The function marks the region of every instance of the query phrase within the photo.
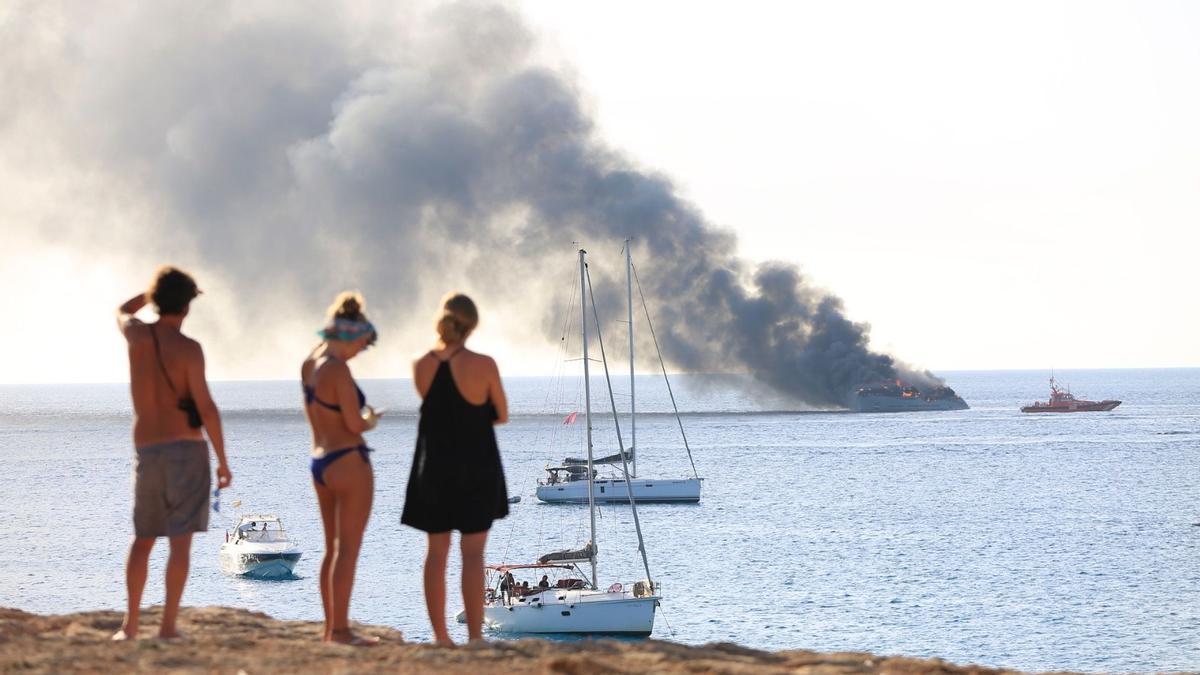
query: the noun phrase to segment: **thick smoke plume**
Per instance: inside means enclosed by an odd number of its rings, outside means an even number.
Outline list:
[[[402,11],[356,3],[332,16],[333,4],[231,3],[162,2],[113,5],[18,5],[5,20],[2,74],[6,101],[26,101],[25,111],[0,115],[0,133],[27,132],[35,116],[57,134],[55,160],[107,177],[117,194],[137,195],[149,217],[136,236],[166,252],[194,250],[246,297],[232,331],[300,307],[320,307],[343,285],[360,286],[383,312],[396,316],[424,290],[463,282],[521,299],[514,307],[536,307],[536,322],[554,308],[544,276],[570,268],[574,243],[615,249],[629,235],[668,359],[688,371],[747,371],[780,391],[813,405],[842,405],[857,386],[902,376],[928,385],[932,375],[899,372],[891,357],[867,349],[867,326],[847,320],[839,299],[815,288],[790,263],[751,264],[739,258],[734,235],[707,223],[697,207],[681,199],[669,179],[637,168],[598,138],[588,111],[569,77],[535,57],[536,40],[517,15],[499,6],[471,3]],[[598,283],[624,281],[621,265],[592,269]]]

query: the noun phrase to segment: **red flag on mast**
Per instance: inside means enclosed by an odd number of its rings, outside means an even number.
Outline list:
[[[563,422],[563,425],[569,425],[575,423],[578,413],[577,411],[573,412],[566,416]]]

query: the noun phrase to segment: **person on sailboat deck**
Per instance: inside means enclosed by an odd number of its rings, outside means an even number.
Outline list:
[[[493,426],[508,422],[507,402],[495,360],[467,349],[464,344],[478,325],[478,310],[467,295],[452,293],[444,298],[436,322],[438,340],[433,350],[413,361],[413,382],[422,399],[417,440],[401,522],[429,534],[424,569],[424,585],[427,609],[437,643],[452,646],[445,622],[445,575],[452,530],[461,532],[462,573],[461,584],[470,641],[482,640],[484,584],[484,552],[487,535],[493,521],[508,514],[506,484]]]
[[[505,573],[501,580],[499,587],[502,599],[506,603],[507,603],[512,594],[512,590],[515,583],[511,572],[505,572]]]
[[[348,610],[358,556],[373,500],[374,478],[363,433],[377,426],[379,417],[367,403],[348,366],[348,361],[377,341],[377,332],[365,315],[365,301],[357,292],[342,292],[329,309],[327,324],[317,333],[323,338],[303,362],[301,372],[304,409],[312,431],[311,470],[325,535],[325,548],[320,573],[320,589],[325,619],[323,641],[365,646],[375,644],[377,639],[355,637],[348,626]]]
[[[539,587],[545,589],[550,588],[550,584],[548,579],[548,575],[543,575],[539,583]]]

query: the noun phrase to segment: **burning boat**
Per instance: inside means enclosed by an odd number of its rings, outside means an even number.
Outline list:
[[[943,386],[936,386],[923,391],[910,384],[906,384],[897,380],[876,385],[860,387],[850,398],[849,407],[852,412],[907,412],[963,410],[969,408],[968,404],[949,387]]]

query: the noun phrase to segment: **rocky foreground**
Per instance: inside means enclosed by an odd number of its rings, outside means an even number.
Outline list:
[[[108,637],[120,627],[121,614],[109,611],[43,616],[12,609],[0,609],[0,673],[113,673],[136,672],[196,673],[433,673],[482,675],[488,673],[558,673],[576,675],[611,673],[721,673],[754,675],[780,673],[1001,673],[1006,671],[970,666],[953,666],[940,660],[876,656],[864,653],[821,653],[801,650],[774,652],[757,651],[726,643],[692,646],[651,640],[634,642],[608,640],[559,642],[531,639],[446,648],[405,641],[398,630],[363,625],[356,628],[361,634],[378,636],[383,642],[375,648],[357,648],[319,643],[320,625],[314,622],[280,621],[260,613],[222,607],[184,608],[178,625],[188,638],[179,642],[155,640],[159,610],[151,609],[144,615],[140,641],[113,644]]]

